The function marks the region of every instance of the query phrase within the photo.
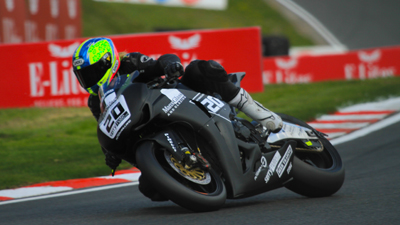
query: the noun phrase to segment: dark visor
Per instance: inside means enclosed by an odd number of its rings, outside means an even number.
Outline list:
[[[91,87],[98,83],[104,76],[108,69],[111,68],[111,62],[109,61],[110,57],[110,53],[106,53],[99,61],[89,66],[83,68],[79,70],[74,69],[74,72],[82,87],[86,89]]]

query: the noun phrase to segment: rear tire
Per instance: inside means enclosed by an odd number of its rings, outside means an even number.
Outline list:
[[[321,134],[319,138],[325,148],[321,153],[303,152],[295,152],[292,171],[293,180],[284,185],[285,187],[294,192],[309,197],[322,197],[329,196],[335,193],[340,189],[344,182],[345,174],[345,170],[340,156],[334,146],[324,137]],[[285,114],[278,114],[285,121],[312,129],[313,128],[303,121]]]
[[[148,141],[143,143],[137,148],[136,155],[137,164],[142,173],[151,183],[155,189],[175,203],[183,207],[196,212],[201,212],[218,210],[220,208],[224,205],[227,195],[225,186],[220,176],[213,170],[209,170],[209,174],[211,175],[211,181],[209,184],[203,185],[192,182],[173,170],[165,158],[164,153],[165,149],[161,149],[156,143]]]

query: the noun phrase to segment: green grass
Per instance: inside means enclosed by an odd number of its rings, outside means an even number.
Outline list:
[[[97,140],[96,133],[96,123],[88,108],[47,108],[41,109],[33,108],[31,109],[6,109],[0,110],[0,169],[3,173],[0,177],[0,189],[12,188],[41,182],[99,176],[110,174],[110,169],[104,164],[104,157]],[[289,85],[283,84],[266,86],[263,93],[251,94],[254,98],[268,108],[274,111],[289,114],[304,120],[309,121],[319,114],[324,114],[333,112],[339,107],[345,106],[356,103],[372,101],[393,96],[400,96],[400,77],[369,80],[343,81]],[[126,162],[118,169],[131,167]]]
[[[260,26],[263,35],[283,35],[288,38],[292,46],[305,46],[314,45],[311,40],[299,34],[296,29],[284,17],[261,0],[229,0],[228,9],[223,11],[176,7],[170,7],[140,4],[117,3],[97,2],[90,0],[82,0],[83,18],[83,35],[86,37],[101,36],[113,34],[124,34],[152,32],[160,28],[177,30],[184,29],[236,28],[241,27]]]

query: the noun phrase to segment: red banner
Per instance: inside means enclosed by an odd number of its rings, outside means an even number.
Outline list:
[[[15,43],[30,42],[49,41],[63,39],[72,39],[81,37],[81,11],[80,0],[31,0],[27,1],[23,0],[5,0],[0,2],[0,43]]]
[[[347,53],[321,56],[302,56],[297,58],[293,57],[263,58],[263,84],[284,83],[305,83],[321,81],[334,80],[369,79],[373,78],[395,76],[400,75],[400,66],[399,62],[400,56],[400,47],[368,49],[348,52]]]
[[[0,46],[0,51],[8,54],[0,54],[0,62],[2,70],[1,78],[3,86],[0,90],[0,108],[15,107],[53,107],[76,106],[86,106],[87,93],[81,88],[71,69],[71,56],[75,50],[84,39],[77,39],[69,41],[45,42],[40,43],[7,45]],[[155,58],[167,53],[176,53],[185,65],[196,59],[212,59],[220,62],[228,72],[247,72],[246,78],[242,82],[244,88],[251,92],[263,91],[261,72],[261,36],[259,27],[252,28],[217,30],[205,30],[148,34],[111,36],[118,50],[130,52],[137,51]]]
[[[20,43],[25,41],[25,37],[24,26],[26,12],[25,11],[25,1],[9,0],[0,1],[0,33],[1,31],[0,43]]]

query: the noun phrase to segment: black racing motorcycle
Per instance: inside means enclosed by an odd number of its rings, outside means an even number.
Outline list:
[[[101,88],[102,106],[103,111],[98,127],[99,141],[105,147],[129,148],[120,157],[137,167],[158,192],[180,206],[196,212],[219,210],[227,199],[238,199],[252,196],[279,188],[285,187],[298,194],[310,197],[320,197],[329,196],[337,192],[343,184],[345,173],[343,163],[337,151],[321,132],[317,131],[306,123],[289,115],[279,114],[285,123],[280,133],[267,133],[258,122],[251,122],[237,116],[237,109],[233,108],[216,96],[212,96],[193,91],[180,83],[177,77],[162,77],[148,83],[134,82],[140,74],[136,71],[130,75],[118,77],[110,84]],[[233,73],[228,75],[232,82],[239,86],[246,73]]]

